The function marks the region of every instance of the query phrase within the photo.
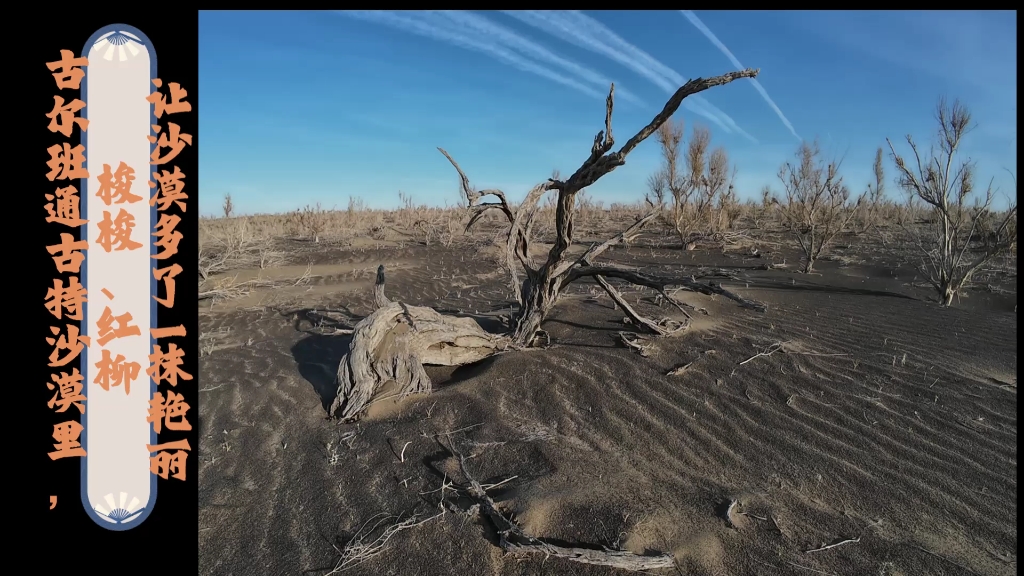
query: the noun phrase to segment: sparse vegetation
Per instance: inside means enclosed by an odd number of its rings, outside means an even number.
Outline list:
[[[625,163],[627,155],[668,121],[686,97],[740,78],[756,77],[756,70],[745,70],[707,79],[693,79],[678,89],[658,115],[617,150],[612,132],[614,84],[607,98],[604,129],[595,137],[588,159],[566,180],[551,178],[531,189],[519,206],[511,206],[503,190],[477,190],[451,154],[439,148],[458,173],[461,190],[470,209],[470,226],[488,212],[498,213],[509,223],[504,253],[509,282],[515,304],[505,320],[508,331],[502,334],[487,333],[473,319],[443,316],[431,308],[394,302],[376,306],[376,310],[354,328],[352,348],[339,364],[337,397],[329,412],[347,420],[357,417],[382,384],[393,380],[401,394],[429,392],[432,385],[422,366],[429,364],[457,366],[473,363],[503,351],[528,349],[549,338],[541,326],[571,283],[586,278],[597,282],[640,331],[666,337],[689,326],[669,318],[658,321],[641,316],[605,278],[613,278],[651,289],[685,313],[684,306],[666,292],[669,285],[704,294],[720,294],[749,308],[764,310],[763,306],[739,296],[715,283],[702,283],[692,277],[659,278],[622,268],[592,264],[605,251],[635,235],[658,215],[656,210],[638,218],[625,230],[602,243],[593,245],[580,256],[570,255],[579,208],[578,197],[590,185]],[[725,186],[728,163],[724,151],[716,151],[705,161],[709,140],[706,131],[698,131],[687,161],[690,176],[686,191],[696,192],[702,205],[711,206]],[[554,242],[545,261],[536,260],[531,250],[533,225],[541,199],[549,192],[556,192]],[[378,269],[377,293],[383,293],[384,267]],[[494,197],[495,202],[480,202],[486,196]]]
[[[911,245],[919,256],[909,259],[946,306],[965,291],[982,270],[996,264],[1006,272],[1016,267],[1016,201],[1003,210],[993,209],[996,191],[989,187],[977,193],[974,163],[958,158],[959,147],[970,126],[970,112],[961,104],[940,102],[937,120],[940,127],[937,150],[924,156],[911,138],[906,139],[913,157],[908,163],[889,141],[901,202],[887,197],[885,155],[881,147],[876,151],[870,183],[865,193],[853,199],[835,161],[824,162],[817,143],[803,143],[797,151],[795,163],[785,162],[778,175],[784,193],[778,195],[765,185],[758,196],[741,202],[731,181],[735,173],[723,148],[710,150],[710,133],[698,125],[687,142],[681,123],[669,119],[654,130],[663,165],[649,179],[644,202],[601,204],[582,189],[573,196],[572,223],[576,230],[598,230],[617,222],[638,222],[645,214],[668,226],[687,251],[711,239],[716,246],[731,235],[750,240],[746,232],[732,232],[741,220],[761,237],[747,250],[761,258],[758,246],[781,225],[799,250],[802,271],[811,272],[822,257],[849,263],[851,258],[829,255],[837,238],[848,232],[860,238],[860,244],[875,241],[892,250]],[[221,219],[202,218],[200,225],[199,265],[201,294],[221,298],[246,294],[249,288],[224,277],[231,270],[272,268],[286,260],[280,242],[293,238],[344,246],[360,236],[381,243],[439,244],[448,249],[463,241],[481,248],[480,237],[465,234],[472,227],[490,230],[491,242],[503,253],[512,227],[508,217],[499,217],[493,204],[450,206],[441,208],[415,204],[411,195],[399,191],[400,208],[393,210],[373,210],[359,197],[350,195],[345,211],[326,210],[317,202],[285,215],[236,216],[232,195],[225,194]],[[532,242],[559,242],[559,204],[557,195],[546,195],[531,208],[526,231]],[[513,296],[520,290],[522,263],[514,256],[515,270],[509,269],[509,258],[488,253],[515,281]],[[513,216],[528,203],[506,206]],[[635,238],[632,232],[618,241],[627,245]],[[555,170],[549,183],[562,181]],[[981,274],[986,282],[993,272]],[[775,260],[769,267],[784,265]]]
[[[833,158],[852,134],[830,133],[822,146],[802,138],[766,94],[797,78],[775,75],[758,86],[756,69],[689,81],[646,118],[651,91],[628,93],[616,84],[593,110],[594,130],[574,156],[562,153],[565,139],[578,133],[577,116],[555,108],[511,122],[490,120],[499,106],[530,106],[537,91],[488,100],[476,111],[464,99],[479,90],[445,54],[455,92],[436,91],[392,66],[372,66],[390,85],[405,82],[412,92],[368,108],[344,91],[366,87],[373,74],[352,74],[326,129],[344,128],[350,144],[333,151],[343,174],[375,149],[389,156],[364,164],[388,171],[363,190],[347,177],[343,196],[295,199],[283,214],[245,214],[254,200],[213,191],[212,217],[199,219],[199,352],[179,368],[193,375],[199,400],[166,396],[167,420],[187,410],[192,428],[187,474],[199,484],[199,572],[206,574],[815,574],[1010,574],[1017,564],[1016,203],[1004,207],[984,165],[957,158],[971,118],[963,106],[939,104],[939,139],[927,155],[914,141],[885,143],[881,133],[865,147]],[[545,66],[564,63],[530,47],[533,32],[514,38],[476,12],[435,12],[415,30],[443,24],[446,38],[506,46]],[[584,47],[593,37],[650,71],[658,86],[672,76],[580,13],[512,14]],[[777,114],[754,102],[771,124],[749,125],[762,145],[749,144],[723,113],[708,130],[680,118],[717,115],[708,103],[683,99],[739,79],[730,92],[751,102],[760,94]],[[422,160],[404,152],[425,128],[442,125],[439,153],[428,151],[458,202],[438,207],[435,173],[392,173]],[[338,99],[315,62],[287,78],[290,90],[317,111],[312,94]],[[71,299],[81,287],[69,277],[48,281],[47,310],[59,319],[76,311]],[[497,160],[521,157],[531,165],[564,156],[576,163],[531,174],[490,171]],[[289,124],[262,123],[313,147],[325,142],[302,117]],[[78,389],[55,372],[46,397],[59,414]],[[884,95],[838,119],[896,118]],[[354,38],[376,56],[389,40],[369,31]],[[904,87],[874,67],[868,89]],[[413,29],[409,15],[360,12]],[[536,186],[502,190],[485,186],[534,177]],[[522,133],[546,139],[527,155],[520,148]],[[721,49],[693,11],[680,11]],[[925,23],[948,43],[951,27]],[[437,112],[431,122],[410,126],[424,110]],[[788,113],[798,105],[789,93],[778,101]],[[654,166],[632,153],[646,143]],[[186,265],[176,295],[188,298]],[[280,192],[297,198],[318,185]],[[800,131],[818,110],[802,110]],[[157,277],[161,296],[175,287]],[[709,97],[727,108],[729,93]],[[271,59],[294,69],[295,58]],[[585,75],[564,65],[566,78]]]
[[[881,147],[876,151],[870,184],[864,194],[852,199],[836,161],[824,161],[817,143],[801,144],[794,163],[784,163],[778,176],[784,192],[779,196],[766,184],[757,196],[741,202],[731,182],[734,173],[724,149],[710,150],[710,133],[702,127],[695,128],[690,139],[685,141],[682,123],[668,120],[654,130],[663,164],[649,179],[644,202],[601,204],[581,188],[573,197],[572,224],[577,231],[602,229],[616,222],[637,222],[647,216],[668,226],[686,249],[693,250],[702,241],[717,246],[730,236],[750,240],[747,253],[762,257],[758,247],[781,226],[799,250],[803,272],[811,272],[822,257],[845,264],[864,261],[829,254],[837,238],[848,231],[865,243],[876,242],[889,250],[911,245],[919,256],[909,259],[944,305],[949,305],[981,275],[983,283],[991,279],[993,265],[1006,274],[1016,268],[1016,201],[1003,210],[993,209],[996,191],[990,186],[978,193],[974,163],[957,157],[961,143],[970,126],[970,113],[962,104],[942,102],[937,115],[940,136],[935,151],[924,156],[911,138],[906,139],[913,158],[907,162],[889,141],[901,202],[887,197],[885,155]],[[202,218],[200,225],[199,265],[201,294],[221,298],[246,294],[249,288],[224,277],[231,270],[272,268],[286,260],[280,242],[293,238],[345,246],[359,236],[383,243],[439,244],[448,249],[462,241],[482,249],[480,236],[466,235],[469,228],[485,228],[497,249],[504,253],[512,225],[506,215],[500,218],[494,204],[448,206],[441,208],[415,204],[411,195],[399,191],[400,208],[393,210],[370,210],[361,197],[350,196],[345,211],[326,210],[318,202],[286,215],[236,216],[232,195],[225,194],[221,219]],[[559,196],[543,195],[531,208],[526,230],[531,242],[559,242]],[[511,270],[508,257],[487,253],[515,282],[513,296],[521,292],[522,263],[514,250]],[[745,231],[733,232],[741,221],[761,238],[753,240]],[[530,203],[506,206],[512,217]],[[631,232],[618,241],[628,246],[635,237]],[[784,267],[784,261],[773,260],[768,267]],[[548,182],[562,182],[556,170]]]
[[[911,182],[932,182],[936,177],[897,170],[897,188],[908,200],[892,202],[886,195],[885,154],[875,154],[873,180],[860,200],[851,198],[836,163],[823,161],[815,146],[802,146],[795,162],[780,171],[785,192],[777,196],[768,185],[741,204],[741,192],[726,183],[733,178],[724,151],[707,152],[709,140],[699,135],[677,147],[682,168],[658,170],[672,188],[652,182],[645,202],[605,204],[590,197],[585,187],[623,162],[603,131],[588,160],[567,179],[556,172],[518,204],[497,190],[477,191],[451,157],[464,196],[462,206],[427,207],[398,192],[399,207],[389,210],[371,209],[356,195],[341,210],[325,209],[319,203],[283,215],[236,215],[200,220],[199,270],[202,321],[218,327],[201,334],[201,360],[210,375],[237,370],[230,349],[247,349],[246,360],[270,374],[290,370],[273,364],[282,354],[253,354],[285,307],[269,304],[302,302],[297,324],[317,351],[300,372],[321,393],[340,384],[337,396],[321,396],[325,410],[343,420],[370,418],[357,447],[352,443],[361,428],[350,426],[340,439],[327,442],[320,466],[334,471],[354,465],[395,472],[396,499],[411,490],[435,499],[439,512],[378,516],[365,523],[365,508],[345,520],[355,531],[336,543],[337,571],[376,568],[398,553],[389,547],[435,520],[439,527],[451,521],[445,515],[477,517],[508,532],[506,552],[637,569],[674,565],[671,555],[621,550],[625,520],[610,530],[607,542],[591,533],[580,540],[612,545],[605,549],[559,546],[529,535],[550,530],[529,520],[520,522],[490,490],[514,485],[521,469],[477,485],[467,469],[447,467],[433,481],[416,472],[419,427],[442,428],[443,447],[457,466],[463,456],[444,429],[463,429],[451,408],[436,422],[430,412],[442,413],[445,396],[426,400],[394,438],[371,420],[380,417],[367,409],[433,390],[425,365],[461,365],[504,353],[557,344],[554,353],[526,353],[487,369],[487,382],[500,382],[495,401],[469,410],[498,410],[497,415],[468,416],[494,425],[486,437],[463,443],[467,460],[507,443],[500,435],[508,407],[550,402],[520,371],[548,378],[529,358],[554,359],[556,369],[572,370],[587,387],[592,357],[588,348],[574,350],[565,333],[592,330],[584,339],[598,339],[608,324],[622,326],[607,339],[634,351],[647,363],[631,365],[623,355],[616,362],[627,367],[598,369],[602,383],[595,390],[618,385],[655,364],[643,378],[670,377],[672,383],[652,381],[643,386],[686,391],[670,401],[687,407],[683,425],[692,418],[714,421],[719,405],[738,402],[764,409],[767,392],[731,376],[773,362],[790,389],[780,404],[784,412],[818,401],[821,369],[845,361],[867,381],[871,372],[892,372],[883,382],[852,396],[844,383],[827,402],[850,398],[844,408],[864,423],[868,435],[888,414],[872,410],[886,395],[909,395],[923,388],[945,397],[944,378],[926,372],[911,388],[896,388],[920,367],[913,354],[884,338],[877,353],[848,338],[843,327],[867,323],[888,325],[889,335],[904,318],[885,323],[870,301],[902,301],[873,295],[904,296],[926,287],[906,271],[907,258],[930,254],[941,262],[944,214],[948,214],[950,245],[961,250],[959,295],[972,279],[1000,302],[1015,298],[1016,212],[991,209],[992,190],[974,203],[961,186],[927,185],[927,192],[953,188],[944,211],[921,196]],[[764,309],[735,292],[793,289],[799,305],[783,303],[767,318],[759,313],[741,319],[772,339],[746,337],[739,329],[716,330],[674,343],[695,317],[709,310],[684,302],[676,288],[731,298],[743,306]],[[828,264],[849,268],[870,261],[892,269],[880,285],[903,287],[850,289]],[[419,277],[399,276],[399,290],[384,292],[384,268],[370,293],[373,271],[379,261],[419,260]],[[743,530],[745,522],[779,523],[768,513],[728,499],[721,516],[733,529]],[[324,372],[324,346],[342,347],[347,354],[327,380],[317,384],[312,373]],[[202,465],[228,461],[243,448],[225,436]],[[549,442],[566,437],[555,425],[541,434],[516,430],[518,442]],[[810,544],[805,553],[857,545],[857,537]],[[785,259],[803,259],[802,271],[812,271],[820,260],[823,279],[802,279]],[[238,383],[230,377],[200,389],[203,394],[221,394]],[[372,442],[391,445],[388,457],[372,462]],[[301,433],[271,443],[280,450],[295,450]],[[221,318],[238,319],[234,331],[224,330]],[[942,268],[919,266],[941,282]],[[1015,390],[1015,380],[1002,378],[999,390]],[[501,316],[502,324],[484,328],[483,319]],[[993,432],[978,420],[959,424]],[[558,358],[582,358],[558,369]],[[633,411],[634,397],[618,391]],[[699,390],[705,401],[694,402],[690,391]],[[566,394],[565,386],[555,385],[555,398]],[[914,421],[930,416],[915,410]]]

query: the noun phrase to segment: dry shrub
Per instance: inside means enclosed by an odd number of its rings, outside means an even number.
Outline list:
[[[281,253],[273,250],[273,242],[271,234],[257,230],[248,216],[216,220],[206,218],[200,219],[198,264],[201,282],[206,282],[213,276],[232,270],[258,267],[262,269],[275,266],[282,261]]]
[[[784,201],[775,201],[781,221],[795,239],[803,254],[803,272],[812,272],[815,261],[826,253],[834,239],[848,227],[863,201],[863,195],[853,206],[849,205],[850,193],[839,172],[839,164],[833,160],[826,165],[820,158],[821,154],[818,144],[803,142],[797,151],[798,166],[787,162],[781,167],[778,176],[786,193]]]
[[[307,205],[299,211],[296,214],[301,232],[309,237],[315,243],[319,243],[322,236],[327,228],[328,222],[328,216],[327,211],[322,208],[319,202],[314,205]]]
[[[772,213],[774,196],[769,185],[764,185],[761,190],[761,200],[751,198],[744,207],[749,216],[753,228],[760,230],[764,229],[770,224]]]
[[[883,151],[880,146],[876,152],[873,168],[874,184],[869,183],[867,192],[860,210],[859,209],[852,227],[855,234],[860,235],[876,229],[883,220],[885,208],[885,178],[883,161],[884,157]]]
[[[992,210],[993,192],[991,181],[982,196],[975,195],[976,165],[969,160],[961,160],[958,154],[963,138],[972,127],[970,111],[958,101],[949,104],[942,98],[937,105],[938,143],[924,158],[910,135],[906,139],[913,156],[910,166],[887,139],[897,170],[897,184],[908,196],[908,212],[914,213],[913,200],[919,200],[928,213],[927,221],[921,226],[911,226],[905,222],[901,225],[909,240],[918,247],[922,256],[917,267],[936,291],[942,306],[950,306],[954,298],[968,287],[974,274],[984,265],[1000,255],[1015,252],[1017,237],[1016,223],[1017,209],[1014,199],[1005,211]]]
[[[222,206],[223,216],[225,219],[229,219],[233,216],[234,212],[234,207],[231,195],[227,193],[224,198],[224,201]]]
[[[445,210],[442,215],[442,226],[438,237],[441,244],[446,248],[450,247],[454,244],[456,237],[460,234],[461,223],[454,210]]]
[[[694,249],[697,241],[715,235],[727,222],[730,227],[738,214],[734,208],[735,198],[731,183],[735,174],[730,172],[728,155],[723,148],[710,149],[711,135],[707,128],[699,126],[694,128],[684,158],[680,158],[684,134],[683,122],[670,119],[657,129],[656,138],[661,148],[662,167],[647,180],[649,189],[648,202],[657,208],[664,210],[665,202],[670,197],[672,202],[671,210],[664,212],[686,250]]]
[[[599,203],[595,202],[586,190],[581,190],[577,195],[575,200],[576,204],[576,218],[575,223],[578,230],[583,230],[590,226],[596,225],[596,218],[599,213],[603,211],[603,207]]]
[[[366,211],[365,202],[359,197],[350,196],[349,199],[347,210],[348,217],[353,220],[355,219],[357,215],[361,214]]]
[[[733,229],[742,212],[742,207],[739,202],[733,186],[731,184],[727,191],[719,196],[717,208],[717,224],[715,232],[724,232]]]

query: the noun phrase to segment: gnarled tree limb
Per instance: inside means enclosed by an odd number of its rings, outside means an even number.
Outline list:
[[[623,310],[631,321],[638,326],[643,328],[652,333],[662,336],[670,335],[686,328],[688,324],[677,323],[673,326],[671,322],[664,320],[661,322],[655,322],[641,315],[633,309],[617,290],[600,275],[595,275],[595,279],[605,290],[616,304]]]
[[[625,241],[632,241],[649,222],[656,218],[658,212],[651,212],[640,218],[631,226],[619,234],[599,245],[593,245],[578,259],[573,263],[563,262],[554,270],[553,275],[557,277],[562,275],[574,266],[582,264],[584,262],[591,262],[611,247]]]
[[[655,277],[632,271],[614,267],[582,266],[570,271],[564,279],[563,287],[581,278],[601,276],[618,278],[634,284],[651,288],[658,291],[667,297],[665,290],[671,286],[678,286],[691,291],[709,295],[720,295],[737,302],[743,307],[760,311],[767,310],[763,304],[742,297],[713,282],[701,283],[692,278],[677,278],[667,279]]]
[[[534,265],[530,253],[530,230],[539,199],[548,191],[554,189],[554,180],[536,186],[528,194],[524,201],[514,213],[510,206],[503,191],[496,189],[489,189],[478,192],[473,188],[463,170],[447,151],[439,147],[439,151],[446,157],[459,174],[461,191],[467,199],[472,215],[466,227],[467,232],[487,211],[498,210],[503,214],[511,226],[507,236],[506,249],[506,266],[510,275],[510,283],[516,301],[521,299],[520,286],[516,263],[517,259],[525,269],[528,277],[535,275]],[[479,204],[480,198],[489,195],[495,196],[500,202]]]

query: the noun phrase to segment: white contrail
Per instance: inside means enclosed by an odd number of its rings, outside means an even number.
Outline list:
[[[602,55],[619,63],[647,79],[668,93],[673,93],[687,80],[639,48],[631,44],[596,20],[577,11],[502,11],[507,15],[580,47]],[[756,139],[744,131],[726,114],[712,105],[703,97],[696,95],[682,102],[692,111],[712,121],[728,133],[737,132],[755,143]]]
[[[744,69],[744,67],[732,53],[702,21],[691,10],[680,10],[681,13],[714,45],[729,59],[732,65],[740,69]],[[803,141],[790,122],[779,108],[770,97],[766,91],[756,78],[750,78],[754,87],[774,111],[788,129],[799,140]]]
[[[466,33],[465,28],[456,24],[450,19],[436,13],[381,11],[334,11],[338,14],[386,26],[443,42],[462,48],[484,54],[526,72],[531,73],[568,87],[592,97],[604,99],[607,94],[538,64],[500,45],[489,43],[481,38]]]
[[[562,68],[584,80],[606,90],[613,81],[604,77],[592,70],[555,54],[546,48],[487,18],[467,11],[434,11],[448,18],[458,27],[472,30],[475,36],[489,40],[521,53],[525,56]],[[616,96],[633,103],[643,105],[643,101],[635,95],[620,86],[620,82],[616,82]]]
[[[607,45],[593,35],[584,34],[574,28],[572,21],[567,18],[571,13],[564,11],[502,11],[506,14],[536,28],[563,39],[580,47],[603,55],[617,62],[639,74],[666,91],[673,91],[679,86],[674,86],[661,75],[656,73],[648,67],[640,64],[635,58],[631,58]]]
[[[672,93],[689,80],[635,46],[629,43],[596,20],[585,15],[577,10],[570,13],[578,18],[580,23],[586,26],[591,30],[598,31],[608,40],[620,45],[622,49],[631,53],[663,73],[674,85],[671,89]],[[725,132],[735,131],[752,142],[758,144],[757,140],[743,129],[726,113],[712,104],[700,95],[695,95],[692,102],[704,110],[706,118],[710,114],[717,123],[726,125]]]
[[[604,41],[618,47],[620,53],[624,53],[664,76],[670,83],[666,91],[672,94],[688,80],[672,69],[657,60],[636,46],[631,44],[596,20],[578,11],[566,11],[566,15],[571,19],[572,26],[579,31],[575,34],[585,36],[589,34],[601,37]],[[757,140],[738,126],[734,120],[724,112],[713,105],[700,95],[694,95],[689,101],[692,110],[702,115],[716,123],[728,133],[735,131],[757,145]]]

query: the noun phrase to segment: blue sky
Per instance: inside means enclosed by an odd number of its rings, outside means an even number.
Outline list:
[[[757,196],[765,183],[778,190],[778,165],[792,157],[801,139],[819,139],[825,153],[842,159],[846,181],[856,193],[869,183],[875,151],[889,137],[898,147],[908,133],[926,148],[935,130],[934,110],[938,97],[959,98],[971,108],[977,126],[963,146],[985,181],[993,176],[1003,195],[1016,195],[1006,168],[1016,173],[1016,12],[785,12],[781,11],[453,12],[201,12],[199,21],[201,213],[217,215],[225,193],[230,193],[239,213],[281,212],[318,202],[325,207],[345,208],[351,195],[374,207],[396,207],[400,190],[421,204],[450,205],[459,202],[457,175],[436,147],[448,149],[478,188],[501,187],[515,201],[557,169],[568,176],[588,154],[595,133],[603,127],[603,99],[612,80],[617,86],[613,131],[621,143],[649,121],[685,79],[722,74],[742,66],[762,69],[756,83],[744,79],[687,99],[676,115],[690,129],[696,122],[712,130],[712,144],[725,147],[737,168],[736,188],[742,198]],[[627,163],[589,189],[591,196],[606,203],[642,200],[648,176],[659,166],[658,146],[652,137],[631,154]],[[895,195],[892,164],[887,160],[890,197]]]

